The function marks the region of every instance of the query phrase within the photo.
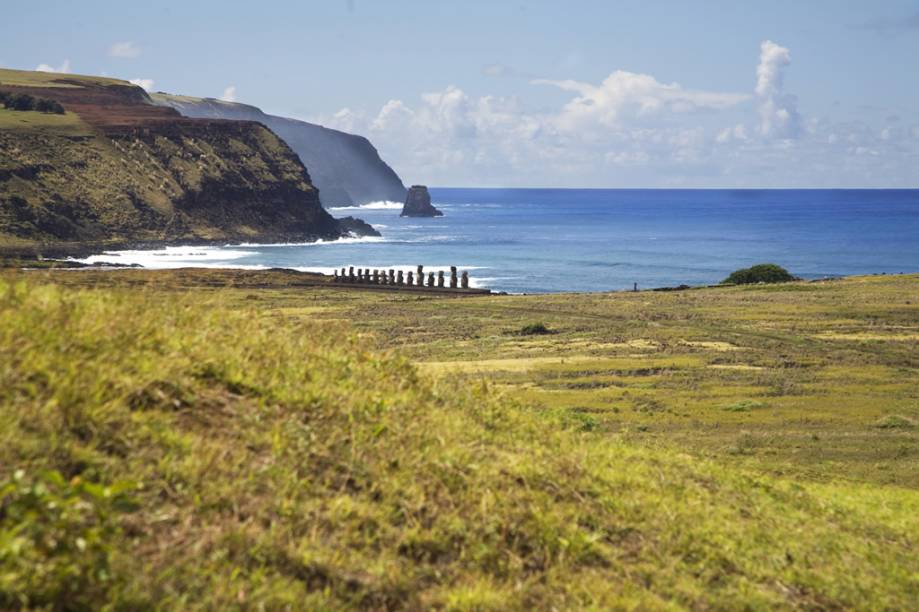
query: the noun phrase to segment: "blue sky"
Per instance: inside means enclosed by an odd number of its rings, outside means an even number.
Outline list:
[[[0,25],[0,66],[28,69],[45,68],[134,79],[153,90],[235,99],[277,114],[311,120],[368,136],[406,181],[443,185],[633,187],[746,187],[919,186],[919,1],[697,2],[479,2],[330,0],[325,2],[46,2],[10,4]]]

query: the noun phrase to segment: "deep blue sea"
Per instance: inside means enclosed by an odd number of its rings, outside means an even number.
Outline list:
[[[723,280],[732,270],[763,262],[779,263],[794,274],[809,279],[852,274],[919,272],[919,190],[616,190],[431,188],[432,200],[446,215],[431,219],[400,218],[400,203],[377,203],[359,207],[329,209],[334,216],[357,215],[377,227],[384,237],[298,245],[250,245],[218,247],[177,247],[151,252],[124,252],[89,258],[154,267],[203,266],[216,267],[286,267],[327,272],[345,266],[413,270],[418,263],[433,271],[453,265],[469,271],[474,285],[511,292],[603,291],[667,286],[712,284]]]

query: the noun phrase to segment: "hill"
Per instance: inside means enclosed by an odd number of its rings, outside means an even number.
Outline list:
[[[65,114],[0,109],[0,245],[9,248],[84,246],[90,244],[111,246],[142,242],[209,241],[284,241],[335,238],[346,233],[322,207],[307,170],[293,151],[266,127],[258,123],[184,118],[172,109],[154,105],[142,89],[122,81],[76,75],[0,70],[0,91],[51,100],[63,106]]]
[[[735,455],[713,457],[665,440],[672,423],[716,433],[718,426],[704,418],[706,402],[726,401],[704,376],[722,376],[726,394],[754,394],[790,375],[773,423],[792,434],[816,417],[830,429],[862,421],[845,405],[830,418],[823,414],[860,384],[908,404],[915,364],[896,339],[859,346],[809,339],[811,331],[835,328],[839,334],[914,324],[915,307],[901,300],[915,288],[915,277],[668,293],[449,299],[296,287],[296,273],[215,271],[7,273],[0,284],[0,607],[110,605],[115,608],[510,609],[706,608],[909,609],[919,590],[919,497],[914,487],[807,475],[809,456],[786,455],[784,462],[804,468],[794,479]],[[750,358],[766,371],[688,369],[719,356],[725,366]],[[605,382],[625,398],[595,391],[596,405],[566,394],[587,390],[570,384]],[[903,470],[909,470],[911,429],[875,429],[900,441]],[[521,319],[540,315],[554,335],[520,336]],[[861,377],[832,390],[833,365],[858,366]],[[731,423],[762,408],[745,413],[712,408],[709,417]],[[839,460],[855,466],[872,452],[859,446]],[[600,338],[629,332],[630,320],[647,340]],[[781,314],[793,311],[800,331],[787,335]],[[728,340],[750,344],[740,354],[717,350]],[[472,361],[485,346],[503,365]],[[633,394],[646,410],[617,413]],[[874,303],[862,284],[896,302]],[[723,302],[732,308],[726,319],[708,306]],[[402,311],[390,322],[367,314]],[[663,437],[646,442],[640,424]],[[807,394],[826,402],[812,413]],[[541,394],[538,404],[525,397],[527,389]],[[619,419],[628,426],[621,432],[607,426]],[[530,372],[526,385],[512,378]]]
[[[398,175],[380,157],[377,151],[366,138],[302,121],[270,115],[253,106],[207,98],[197,98],[159,93],[150,96],[157,103],[176,109],[184,116],[190,117],[253,121],[263,123],[282,138],[297,154],[310,171],[315,184],[319,188],[321,201],[326,207],[359,205],[375,201],[405,201],[406,189]]]

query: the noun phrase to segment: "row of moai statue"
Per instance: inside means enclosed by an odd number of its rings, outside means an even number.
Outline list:
[[[418,265],[416,274],[411,271],[404,275],[403,271],[358,268],[356,271],[353,266],[334,271],[334,282],[345,283],[415,287],[447,288],[444,271],[432,272],[427,273],[427,283],[425,279],[424,266]],[[467,271],[463,271],[458,278],[456,266],[450,266],[449,288],[453,289],[460,288],[465,289],[469,288],[469,279]]]

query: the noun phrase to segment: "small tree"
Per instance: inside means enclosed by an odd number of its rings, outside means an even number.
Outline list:
[[[64,114],[64,108],[59,102],[52,100],[42,98],[38,98],[35,104],[35,110],[46,113]]]
[[[28,111],[34,109],[35,99],[33,96],[26,94],[9,94],[4,103],[6,108],[18,111]]]
[[[737,270],[730,274],[722,283],[729,284],[779,283],[797,280],[795,277],[782,267],[775,264],[765,263],[746,268]]]

